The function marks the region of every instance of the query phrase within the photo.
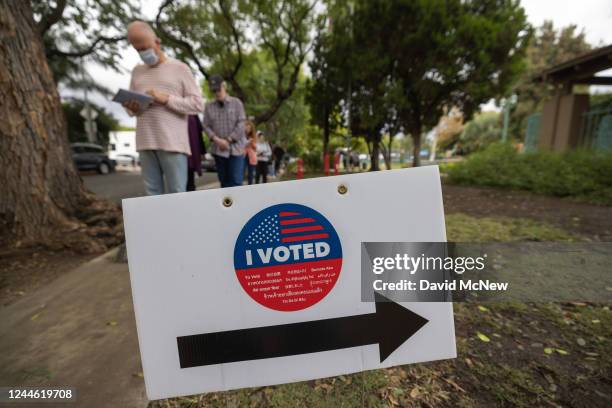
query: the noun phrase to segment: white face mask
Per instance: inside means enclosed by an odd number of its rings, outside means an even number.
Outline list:
[[[153,48],[152,48],[147,49],[142,51],[139,51],[139,55],[142,61],[146,64],[150,66],[156,65],[159,61],[159,57],[158,56]]]

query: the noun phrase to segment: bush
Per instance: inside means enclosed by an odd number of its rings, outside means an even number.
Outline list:
[[[310,152],[306,153],[302,156],[303,162],[304,170],[308,172],[323,172],[323,161],[320,152],[314,151]]]
[[[457,145],[457,152],[463,155],[467,155],[477,151],[481,151],[495,142],[500,140],[502,131],[501,120],[501,115],[496,112],[483,112],[476,115],[473,120],[469,121],[465,126],[463,131],[460,136]]]
[[[612,205],[612,152],[600,152],[589,150],[577,150],[560,153],[543,151],[527,153],[519,153],[508,143],[495,143],[483,151],[473,154],[467,159],[452,166],[447,167],[448,181],[455,184],[489,186],[532,191],[538,193],[562,197],[576,197],[603,204]]]

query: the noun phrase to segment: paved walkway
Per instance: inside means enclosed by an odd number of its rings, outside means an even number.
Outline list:
[[[132,301],[128,267],[126,262],[116,262],[119,249],[117,248],[72,270],[26,297],[0,310],[0,386],[66,386],[76,388],[77,401],[60,404],[46,402],[38,404],[28,403],[27,406],[56,407],[146,407],[148,403],[145,392]],[[198,189],[218,188],[218,181],[202,185]],[[8,406],[0,402],[1,407]]]
[[[78,402],[62,404],[40,403],[42,407],[60,406],[75,407],[146,407],[148,402],[145,393],[133,309],[127,263],[115,263],[117,248],[67,273],[23,299],[0,310],[0,385],[45,385],[70,386],[76,388]]]

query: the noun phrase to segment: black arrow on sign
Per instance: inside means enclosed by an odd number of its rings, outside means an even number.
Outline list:
[[[376,313],[305,322],[177,337],[180,366],[184,368],[312,353],[374,344],[378,344],[381,363],[402,344],[428,322],[428,320],[375,292]]]

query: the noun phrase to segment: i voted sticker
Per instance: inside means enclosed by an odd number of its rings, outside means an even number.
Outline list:
[[[286,203],[269,207],[254,215],[243,227],[236,241],[234,252],[234,265],[237,277],[242,287],[251,298],[263,306],[280,311],[293,311],[305,309],[322,300],[333,288],[339,276],[342,265],[342,250],[340,240],[332,224],[320,213],[309,207],[298,204]]]

